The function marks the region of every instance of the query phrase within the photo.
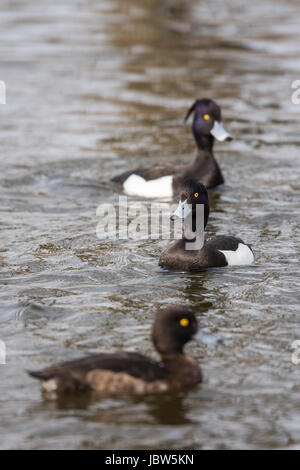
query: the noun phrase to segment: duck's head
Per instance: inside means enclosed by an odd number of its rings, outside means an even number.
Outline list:
[[[221,109],[213,100],[204,98],[196,100],[189,109],[184,120],[186,122],[191,114],[194,112],[193,126],[192,127],[194,136],[196,141],[199,146],[208,145],[212,146],[214,138],[220,141],[231,141],[232,137],[225,129],[222,122]]]
[[[176,354],[183,354],[183,349],[185,344],[192,340],[194,340],[214,345],[222,342],[218,338],[198,328],[198,322],[193,312],[184,307],[169,306],[157,312],[152,331],[152,337],[153,343],[156,349],[162,356],[166,356]]]
[[[208,194],[205,186],[201,183],[197,181],[192,179],[188,179],[183,183],[182,188],[180,195],[179,205],[176,210],[171,216],[171,220],[175,220],[177,218],[181,219],[185,219],[189,218],[193,220],[193,230],[195,230],[196,217],[199,213],[197,211],[197,205],[203,204],[204,208],[203,216],[204,228],[205,228],[207,224],[209,215],[209,205]]]

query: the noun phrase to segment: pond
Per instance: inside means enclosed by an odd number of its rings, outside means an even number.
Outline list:
[[[6,84],[6,105],[0,105],[1,118],[0,207],[1,240],[0,257],[0,340],[6,344],[6,365],[1,365],[0,448],[13,449],[211,449],[300,448],[300,366],[292,361],[293,341],[300,340],[299,289],[300,208],[299,157],[299,105],[292,104],[292,82],[300,78],[299,46],[300,36],[299,3],[292,0],[237,1],[113,0],[66,0],[41,4],[38,0],[3,1],[0,24],[1,78]],[[224,186],[210,192],[211,214],[208,228],[210,233],[231,233],[252,244],[256,261],[254,265],[216,269],[195,273],[166,273],[158,268],[158,258],[168,240],[98,240],[96,208],[103,203],[118,203],[119,189],[108,181],[112,176],[136,166],[194,158],[195,147],[189,124],[182,123],[187,110],[195,98],[212,97],[222,106],[224,124],[235,140],[215,146],[215,154],[226,179]],[[131,350],[154,356],[150,335],[154,311],[167,304],[187,305],[197,313],[200,325],[223,339],[225,345],[214,348],[191,344],[186,349],[203,365],[204,385],[187,392],[134,398],[120,397],[93,401],[83,396],[73,400],[45,401],[38,383],[26,375],[26,369],[39,369],[51,363],[99,351]]]

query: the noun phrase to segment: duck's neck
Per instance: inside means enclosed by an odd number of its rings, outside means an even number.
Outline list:
[[[201,155],[210,154],[212,155],[213,153],[214,137],[211,135],[199,135],[199,133],[193,132],[194,136],[197,146],[198,150],[198,154],[197,155],[201,157]]]

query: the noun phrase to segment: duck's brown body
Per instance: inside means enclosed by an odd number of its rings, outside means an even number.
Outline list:
[[[201,382],[201,372],[196,360],[184,354],[177,354],[165,357],[161,362],[155,362],[145,356],[133,353],[119,353],[117,354],[101,354],[74,361],[67,362],[55,365],[40,371],[29,372],[30,375],[41,380],[44,391],[49,392],[94,391],[110,394],[129,393],[153,393],[195,385]]]
[[[166,379],[166,371],[159,364],[144,356],[136,353],[124,352],[125,353],[107,354],[98,354],[77,360],[54,365],[41,371],[33,372],[29,372],[32,376],[42,380],[44,389],[50,391],[56,390],[61,391],[100,390],[107,389],[107,391],[111,391],[120,386],[125,389],[139,388],[142,383],[150,383]]]

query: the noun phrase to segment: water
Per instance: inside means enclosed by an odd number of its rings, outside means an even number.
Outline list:
[[[1,279],[0,338],[7,346],[7,366],[1,366],[0,447],[14,449],[192,448],[197,449],[262,448],[300,448],[300,366],[292,363],[292,342],[300,339],[299,322],[299,106],[291,103],[291,82],[300,78],[299,48],[300,34],[298,1],[188,1],[136,0],[129,3],[121,0],[44,2],[3,0],[0,19],[1,79],[7,83],[7,106],[1,105],[0,219],[2,240],[0,252]],[[222,105],[225,125],[236,138],[231,144],[218,144],[215,151],[227,181],[225,187],[211,193],[210,233],[232,233],[253,244],[256,265],[191,274],[165,274],[157,269],[158,258],[167,241],[128,241],[100,242],[96,237],[96,207],[103,202],[118,202],[118,189],[106,183],[110,177],[139,163],[146,166],[161,160],[193,159],[194,145],[189,126],[181,123],[187,108],[196,97],[211,96]],[[198,313],[200,324],[223,339],[226,345],[214,349],[191,344],[188,349],[203,365],[205,383],[191,392],[134,398],[127,397],[92,401],[85,397],[48,403],[42,397],[38,383],[29,378],[24,371],[91,352],[124,349],[154,354],[148,334],[156,308],[171,303],[191,306]]]

